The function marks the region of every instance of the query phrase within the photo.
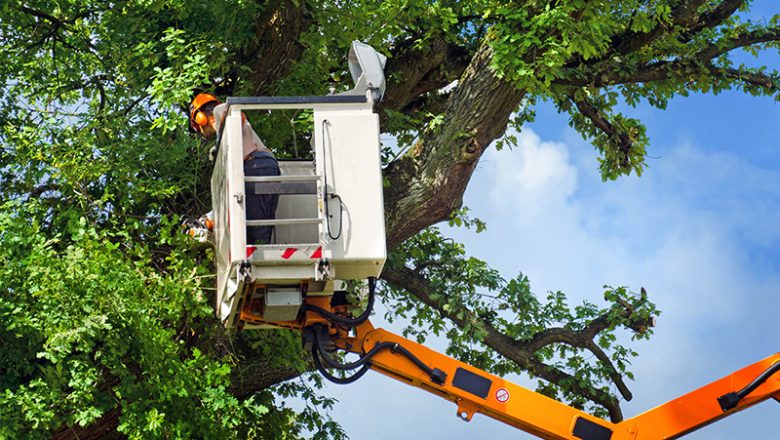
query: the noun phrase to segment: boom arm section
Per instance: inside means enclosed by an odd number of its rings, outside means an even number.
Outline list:
[[[775,374],[780,368],[780,352],[703,387],[623,422],[613,423],[596,417],[493,375],[382,329],[376,329],[366,319],[349,332],[343,327],[326,327],[319,325],[305,329],[315,361],[323,374],[340,383],[350,382],[371,369],[402,382],[435,394],[456,404],[458,416],[467,421],[476,413],[481,413],[544,439],[577,440],[650,440],[679,438],[697,429],[770,398],[780,399],[780,374]],[[349,364],[341,364],[329,354],[335,348],[360,355],[360,360]],[[341,379],[329,374],[328,368],[347,370],[360,369],[353,378]]]

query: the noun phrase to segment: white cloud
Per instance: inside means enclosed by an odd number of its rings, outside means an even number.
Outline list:
[[[577,179],[577,169],[569,164],[569,154],[564,144],[552,142],[543,142],[532,130],[525,130],[517,135],[518,146],[510,150],[506,149],[500,152],[490,148],[484,160],[492,170],[494,179],[490,191],[490,199],[496,205],[511,211],[529,221],[536,219],[552,205],[562,205],[573,193]]]
[[[766,340],[776,341],[780,331],[772,323],[779,303],[778,277],[771,267],[755,267],[755,254],[772,249],[780,236],[780,175],[728,152],[708,152],[688,142],[669,148],[661,159],[653,160],[642,178],[629,177],[603,184],[598,176],[592,148],[580,140],[563,143],[543,141],[530,130],[524,130],[517,150],[490,153],[479,169],[465,202],[488,224],[488,232],[478,235],[453,232],[468,244],[468,249],[509,275],[519,270],[529,275],[534,291],[564,290],[574,302],[584,299],[600,301],[601,284],[627,285],[637,290],[644,285],[662,310],[654,338],[637,346],[641,356],[635,361],[635,401],[626,407],[628,415],[634,415],[777,351]],[[728,430],[708,429],[702,438],[731,438]],[[480,188],[490,188],[490,201],[479,198]]]
[[[574,304],[584,299],[600,302],[602,284],[627,285],[637,290],[644,285],[663,312],[652,340],[632,344],[641,354],[632,367],[638,379],[630,385],[636,398],[623,408],[629,417],[685,393],[777,351],[780,330],[774,325],[780,304],[780,276],[769,260],[756,262],[756,254],[770,254],[780,240],[780,176],[731,152],[709,152],[690,141],[666,147],[642,178],[629,177],[603,184],[598,176],[592,147],[568,134],[561,143],[543,140],[528,128],[519,135],[519,146],[512,150],[487,152],[466,193],[466,204],[489,225],[483,234],[453,230],[454,237],[465,242],[469,251],[510,276],[521,270],[529,276],[535,291],[564,290]],[[480,415],[467,425],[455,418],[455,405],[372,372],[355,384],[344,387],[335,386],[325,391],[342,399],[334,413],[354,438],[411,439],[441,436],[453,438],[531,439],[511,428]],[[734,438],[770,439],[776,437],[772,421],[778,408],[770,403],[744,412],[685,438],[693,440],[722,440]]]

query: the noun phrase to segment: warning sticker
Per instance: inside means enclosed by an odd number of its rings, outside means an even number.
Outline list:
[[[504,403],[508,401],[510,397],[510,395],[507,389],[501,388],[496,391],[495,396],[496,400],[501,403]]]

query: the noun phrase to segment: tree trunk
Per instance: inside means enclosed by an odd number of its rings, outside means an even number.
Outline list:
[[[504,132],[511,113],[517,109],[525,93],[507,81],[497,77],[490,67],[492,49],[484,43],[474,56],[445,105],[441,123],[430,127],[423,133],[419,141],[410,151],[387,167],[384,175],[390,184],[384,191],[388,248],[393,248],[422,229],[449,218],[453,212],[461,207],[463,193],[480,158],[492,141]]]

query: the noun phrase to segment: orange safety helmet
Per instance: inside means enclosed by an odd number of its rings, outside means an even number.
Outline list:
[[[202,134],[202,129],[209,123],[209,116],[202,111],[201,109],[208,104],[213,103],[220,104],[220,100],[212,94],[203,92],[194,97],[190,105],[190,124],[194,131]]]

